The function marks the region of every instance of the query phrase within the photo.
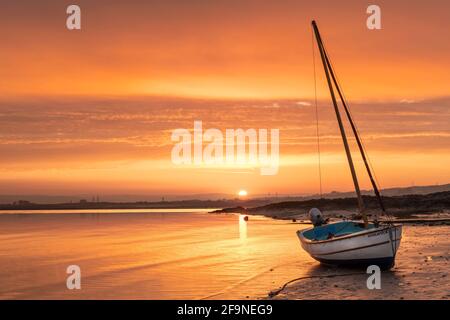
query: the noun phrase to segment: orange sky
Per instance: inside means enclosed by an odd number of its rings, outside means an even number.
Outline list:
[[[315,140],[314,110],[310,104],[314,95],[310,19],[317,20],[327,48],[351,106],[382,186],[446,183],[450,181],[449,160],[450,44],[447,40],[450,27],[450,6],[448,1],[377,1],[382,11],[382,30],[372,32],[365,27],[367,1],[309,1],[77,1],[82,10],[82,31],[68,31],[65,27],[67,1],[24,1],[2,4],[0,15],[0,141],[1,166],[0,194],[93,192],[102,193],[233,193],[245,187],[251,193],[296,193],[317,191],[317,160]],[[170,160],[170,132],[178,127],[192,129],[194,120],[202,120],[206,128],[280,128],[281,168],[276,176],[261,177],[255,168],[205,168],[175,167]],[[352,185],[319,59],[317,60],[323,154],[324,183],[326,191],[351,189]],[[366,179],[362,178],[362,187],[368,187]]]
[[[450,43],[446,41],[450,27],[449,17],[450,6],[447,1],[379,1],[382,11],[382,31],[370,31],[365,26],[367,1],[344,1],[337,4],[333,1],[210,1],[77,1],[82,10],[82,31],[68,31],[65,27],[65,9],[69,1],[24,1],[2,5],[0,34],[2,40],[0,94],[146,94],[218,97],[222,98],[239,97],[263,98],[312,97],[311,35],[310,20],[316,18],[327,46],[348,94],[354,99],[372,99],[430,97],[448,94]]]

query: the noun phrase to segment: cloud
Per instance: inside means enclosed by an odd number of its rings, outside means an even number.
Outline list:
[[[409,104],[416,103],[416,100],[412,99],[404,99],[400,100],[400,104],[401,103]]]
[[[300,106],[311,106],[311,103],[310,102],[302,101],[297,101],[296,104]]]
[[[51,179],[65,179],[68,186],[76,175],[78,180],[118,179],[125,184],[131,184],[133,180],[143,180],[138,171],[147,172],[148,184],[157,182],[166,187],[165,180],[188,185],[199,174],[209,176],[201,167],[191,172],[173,166],[170,159],[172,145],[171,132],[181,127],[192,131],[194,120],[203,120],[203,129],[216,128],[223,132],[227,129],[280,129],[280,147],[281,175],[285,166],[293,167],[305,176],[310,176],[317,148],[315,108],[298,108],[298,100],[243,100],[239,101],[148,97],[121,98],[107,97],[102,98],[74,97],[35,98],[0,101],[0,162],[4,178],[32,179],[35,185]],[[355,121],[359,129],[369,155],[396,154],[399,158],[414,162],[418,155],[426,153],[440,159],[447,159],[450,145],[449,113],[450,97],[407,104],[397,102],[375,103],[350,103]],[[333,108],[329,101],[319,101],[319,128],[322,153],[330,159],[342,159],[328,164],[331,170],[345,164],[341,139]],[[352,151],[357,152],[350,130],[344,117]],[[222,168],[221,171],[232,174],[238,168]],[[417,163],[418,170],[426,170],[427,163]],[[379,157],[377,162],[388,161],[383,157]],[[177,180],[171,176],[183,173]],[[288,175],[283,178],[289,181],[293,178]],[[430,179],[438,179],[430,174]],[[440,166],[441,160],[434,164]],[[205,186],[209,182],[205,177]]]

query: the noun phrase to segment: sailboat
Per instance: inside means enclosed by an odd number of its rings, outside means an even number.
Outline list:
[[[364,148],[346,102],[325,48],[316,22],[312,20],[312,26],[324,69],[327,82],[337,119],[357,197],[359,212],[362,217],[362,221],[342,221],[326,224],[319,210],[315,208],[310,211],[310,217],[315,227],[297,231],[302,248],[313,258],[321,263],[335,265],[349,265],[360,266],[377,265],[382,269],[389,269],[394,266],[396,254],[399,248],[402,235],[402,225],[395,224],[390,221],[383,223],[376,221],[369,222],[365,211],[363,199],[360,190],[358,181],[341,116],[334,89],[336,89],[354,136],[363,160],[382,214],[387,214],[377,185],[368,162]]]

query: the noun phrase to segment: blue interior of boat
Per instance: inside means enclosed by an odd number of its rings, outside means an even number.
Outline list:
[[[346,235],[362,231],[367,229],[364,229],[364,225],[361,223],[350,221],[345,221],[343,222],[339,222],[326,225],[319,226],[312,229],[304,232],[303,234],[307,239],[316,241],[329,239]],[[375,228],[374,224],[369,223],[368,228],[369,229]]]

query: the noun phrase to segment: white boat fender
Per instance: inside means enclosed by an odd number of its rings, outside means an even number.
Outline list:
[[[309,210],[309,216],[310,220],[314,226],[314,227],[321,226],[321,225],[326,223],[326,222],[323,218],[321,211],[317,208],[313,208]]]

